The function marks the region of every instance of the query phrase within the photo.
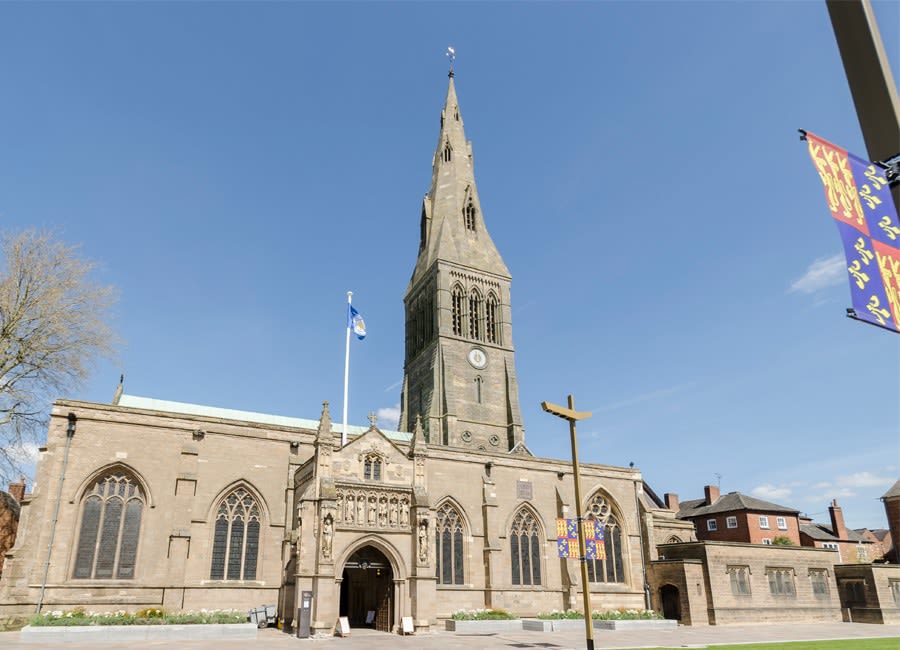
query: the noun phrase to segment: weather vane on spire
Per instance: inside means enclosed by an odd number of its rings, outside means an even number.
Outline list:
[[[455,50],[452,46],[448,46],[446,54],[450,62],[450,66],[449,75],[452,77],[454,73],[453,70],[453,66],[455,59]]]

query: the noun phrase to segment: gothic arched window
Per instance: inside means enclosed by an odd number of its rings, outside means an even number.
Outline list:
[[[382,476],[382,465],[383,465],[381,457],[375,454],[369,454],[364,461],[364,479],[367,480],[380,481]]]
[[[436,541],[436,576],[438,584],[453,585],[462,585],[464,580],[463,524],[461,515],[451,504],[446,503],[437,510],[435,519]]]
[[[256,580],[260,529],[260,510],[254,498],[245,488],[237,488],[222,500],[216,512],[210,579],[215,580]]]
[[[476,340],[481,340],[481,327],[482,321],[483,301],[481,296],[477,289],[473,289],[469,297],[468,305],[469,329],[469,338]]]
[[[452,149],[448,140],[444,146],[442,155],[444,162],[449,162],[452,157]]]
[[[499,330],[497,318],[498,310],[498,302],[496,297],[492,292],[488,294],[485,307],[485,338],[488,343],[499,343]]]
[[[476,209],[471,198],[466,202],[463,212],[464,214],[464,222],[467,230],[476,231]]]
[[[142,514],[145,504],[145,497],[136,480],[125,471],[116,469],[106,474],[93,484],[83,497],[80,529],[73,574],[73,578],[114,579],[130,579],[134,577],[136,557]]]
[[[541,585],[541,555],[540,528],[532,513],[522,508],[515,516],[510,531],[510,544],[512,571],[512,585]]]
[[[604,559],[587,560],[589,582],[621,583],[625,581],[621,542],[621,529],[608,501],[604,496],[596,494],[589,504],[587,518],[593,520],[596,526],[603,530],[604,537],[603,546],[605,553]]]
[[[451,295],[452,329],[454,335],[459,336],[463,336],[463,319],[464,293],[462,287],[458,284],[453,287]]]

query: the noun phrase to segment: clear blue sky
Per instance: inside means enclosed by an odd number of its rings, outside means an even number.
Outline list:
[[[341,409],[346,290],[367,320],[370,336],[352,349],[350,420],[361,425],[371,410],[388,417],[398,404],[403,362],[403,293],[415,263],[422,195],[427,192],[446,84],[446,46],[457,48],[457,88],[487,225],[513,276],[513,332],[527,445],[538,455],[569,457],[566,424],[540,411],[540,400],[563,402],[569,392],[594,417],[579,426],[583,461],[639,467],[654,490],[697,499],[706,483],[788,505],[827,521],[828,501],[837,497],[851,526],[885,527],[880,497],[900,474],[900,337],[844,318],[850,294],[834,257],[842,251],[819,181],[796,130],[804,127],[865,156],[859,128],[823,1],[798,2],[390,3],[0,3],[0,228],[51,227],[99,264],[97,278],[120,288],[116,325],[125,343],[117,363],[99,365],[93,380],[72,398],[109,402],[121,371],[129,394],[316,419],[324,399]],[[900,3],[878,1],[875,9],[896,76],[900,54]]]

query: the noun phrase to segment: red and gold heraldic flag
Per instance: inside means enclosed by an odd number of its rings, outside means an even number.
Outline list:
[[[579,559],[579,548],[577,526],[577,521],[572,519],[557,518],[557,536],[558,554],[560,558]],[[593,560],[597,559],[601,560],[605,559],[604,531],[602,526],[598,526],[594,520],[583,520],[586,550],[585,558]]]
[[[844,149],[810,133],[806,133],[810,156],[823,183],[827,202],[841,237],[845,253],[853,307],[858,318],[895,331],[900,331],[900,225],[897,212],[883,168],[849,153]]]

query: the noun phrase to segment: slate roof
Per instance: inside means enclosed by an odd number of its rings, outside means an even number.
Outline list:
[[[846,541],[866,543],[873,543],[857,531],[850,529],[847,530],[847,539],[842,539],[835,535],[832,529],[829,525],[817,523],[800,524],[800,532],[817,541],[830,542]]]
[[[887,498],[900,496],[900,478],[894,484],[881,498],[883,499]]]
[[[799,514],[799,510],[776,504],[735,492],[732,492],[722,496],[709,506],[705,505],[705,499],[688,500],[680,503],[680,507],[676,516],[680,519],[684,519],[735,511],[771,512],[793,514]]]

